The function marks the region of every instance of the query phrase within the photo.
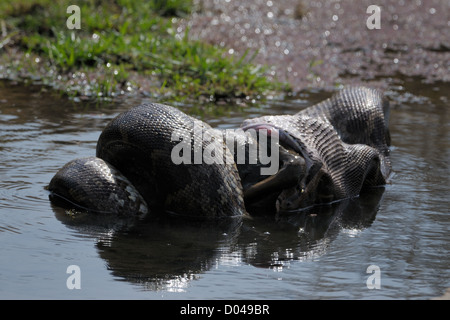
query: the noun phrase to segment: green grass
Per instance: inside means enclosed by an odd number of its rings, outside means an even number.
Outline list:
[[[11,52],[20,52],[26,57],[39,57],[41,68],[33,67],[31,62],[16,63],[22,70],[27,69],[28,73],[36,73],[48,83],[55,78],[55,73],[59,75],[57,85],[71,96],[84,95],[102,97],[116,96],[132,88],[143,87],[151,96],[162,97],[167,100],[205,100],[213,101],[247,97],[263,97],[269,92],[284,90],[284,85],[267,80],[265,67],[253,64],[256,52],[247,52],[241,57],[230,56],[221,48],[189,39],[188,29],[182,35],[175,33],[177,18],[190,16],[192,5],[191,1],[171,0],[134,1],[128,0],[104,1],[82,1],[18,0],[14,1],[0,0],[0,19],[2,26],[3,47],[0,51],[0,61],[12,61]],[[65,11],[70,4],[79,5],[81,13],[81,30],[71,30],[66,27],[66,21],[71,14]],[[76,74],[85,74],[77,78]]]

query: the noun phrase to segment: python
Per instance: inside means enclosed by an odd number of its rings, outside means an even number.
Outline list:
[[[290,115],[269,115],[245,120],[239,130],[219,130],[170,106],[154,103],[138,105],[120,114],[105,127],[98,139],[95,156],[73,160],[62,167],[51,180],[48,188],[51,200],[63,199],[73,206],[86,209],[93,212],[104,212],[129,217],[140,217],[149,213],[174,213],[188,216],[210,218],[241,217],[248,214],[269,214],[289,212],[358,196],[364,189],[389,183],[392,170],[390,158],[389,102],[380,91],[364,87],[350,87],[337,92],[326,100]],[[262,176],[262,167],[277,172],[269,176]]]

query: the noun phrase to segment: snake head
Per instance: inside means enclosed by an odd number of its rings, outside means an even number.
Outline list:
[[[73,160],[68,163],[57,172],[50,182],[48,188],[50,192],[49,199],[68,207],[74,207],[81,210],[99,214],[103,214],[142,218],[147,215],[148,211],[147,203],[129,180],[124,176],[113,166],[100,158],[94,157],[87,157]]]

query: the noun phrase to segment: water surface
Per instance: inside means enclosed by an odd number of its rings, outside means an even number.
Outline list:
[[[81,102],[75,103],[59,97],[43,87],[0,82],[0,299],[91,299],[96,298],[149,299],[426,299],[441,295],[450,284],[449,257],[449,203],[448,199],[450,147],[448,106],[450,98],[447,84],[422,84],[419,80],[411,79],[387,92],[392,102],[390,129],[392,138],[392,161],[395,174],[390,185],[369,190],[358,198],[279,218],[256,218],[242,224],[217,226],[150,221],[131,228],[119,230],[103,225],[78,225],[65,211],[50,204],[45,187],[58,169],[73,158],[94,155],[98,136],[109,120],[141,100],[127,99],[123,102],[96,106]],[[203,117],[205,121],[218,128],[236,128],[246,118],[268,114],[291,114],[330,96],[330,91],[307,91],[287,101],[273,101],[261,106],[249,106],[245,109],[227,108],[224,112]],[[66,272],[69,265],[78,265],[81,271],[81,289],[69,290],[66,283],[69,276]],[[378,265],[380,272],[380,289],[369,289],[366,282],[372,274],[366,271],[370,265]],[[194,106],[180,106],[187,114],[194,111]]]

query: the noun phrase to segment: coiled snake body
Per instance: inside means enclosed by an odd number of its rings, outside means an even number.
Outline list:
[[[363,187],[385,184],[391,171],[389,152],[390,140],[388,126],[389,104],[378,91],[362,87],[343,89],[329,99],[292,115],[269,116],[246,120],[242,126],[243,131],[234,133],[234,145],[226,144],[224,139],[203,139],[206,134],[218,137],[226,134],[172,107],[160,104],[144,104],[133,108],[119,115],[108,124],[99,137],[96,157],[77,159],[68,163],[56,173],[49,185],[52,199],[63,199],[66,203],[95,212],[104,212],[127,216],[142,216],[150,212],[171,212],[182,215],[213,218],[239,216],[260,211],[282,211],[299,209],[312,205],[357,196]],[[250,129],[264,128],[269,132],[276,132],[279,137],[279,148],[270,152],[278,152],[280,160],[278,172],[270,176],[261,176],[259,169],[264,166],[258,158],[255,164],[237,163],[235,148],[242,147],[248,152],[249,145],[259,142],[258,137],[253,140],[243,136],[243,132]],[[197,150],[203,152],[212,146],[223,153],[224,163],[174,163],[173,150],[181,141],[188,142],[191,159],[195,158]]]

